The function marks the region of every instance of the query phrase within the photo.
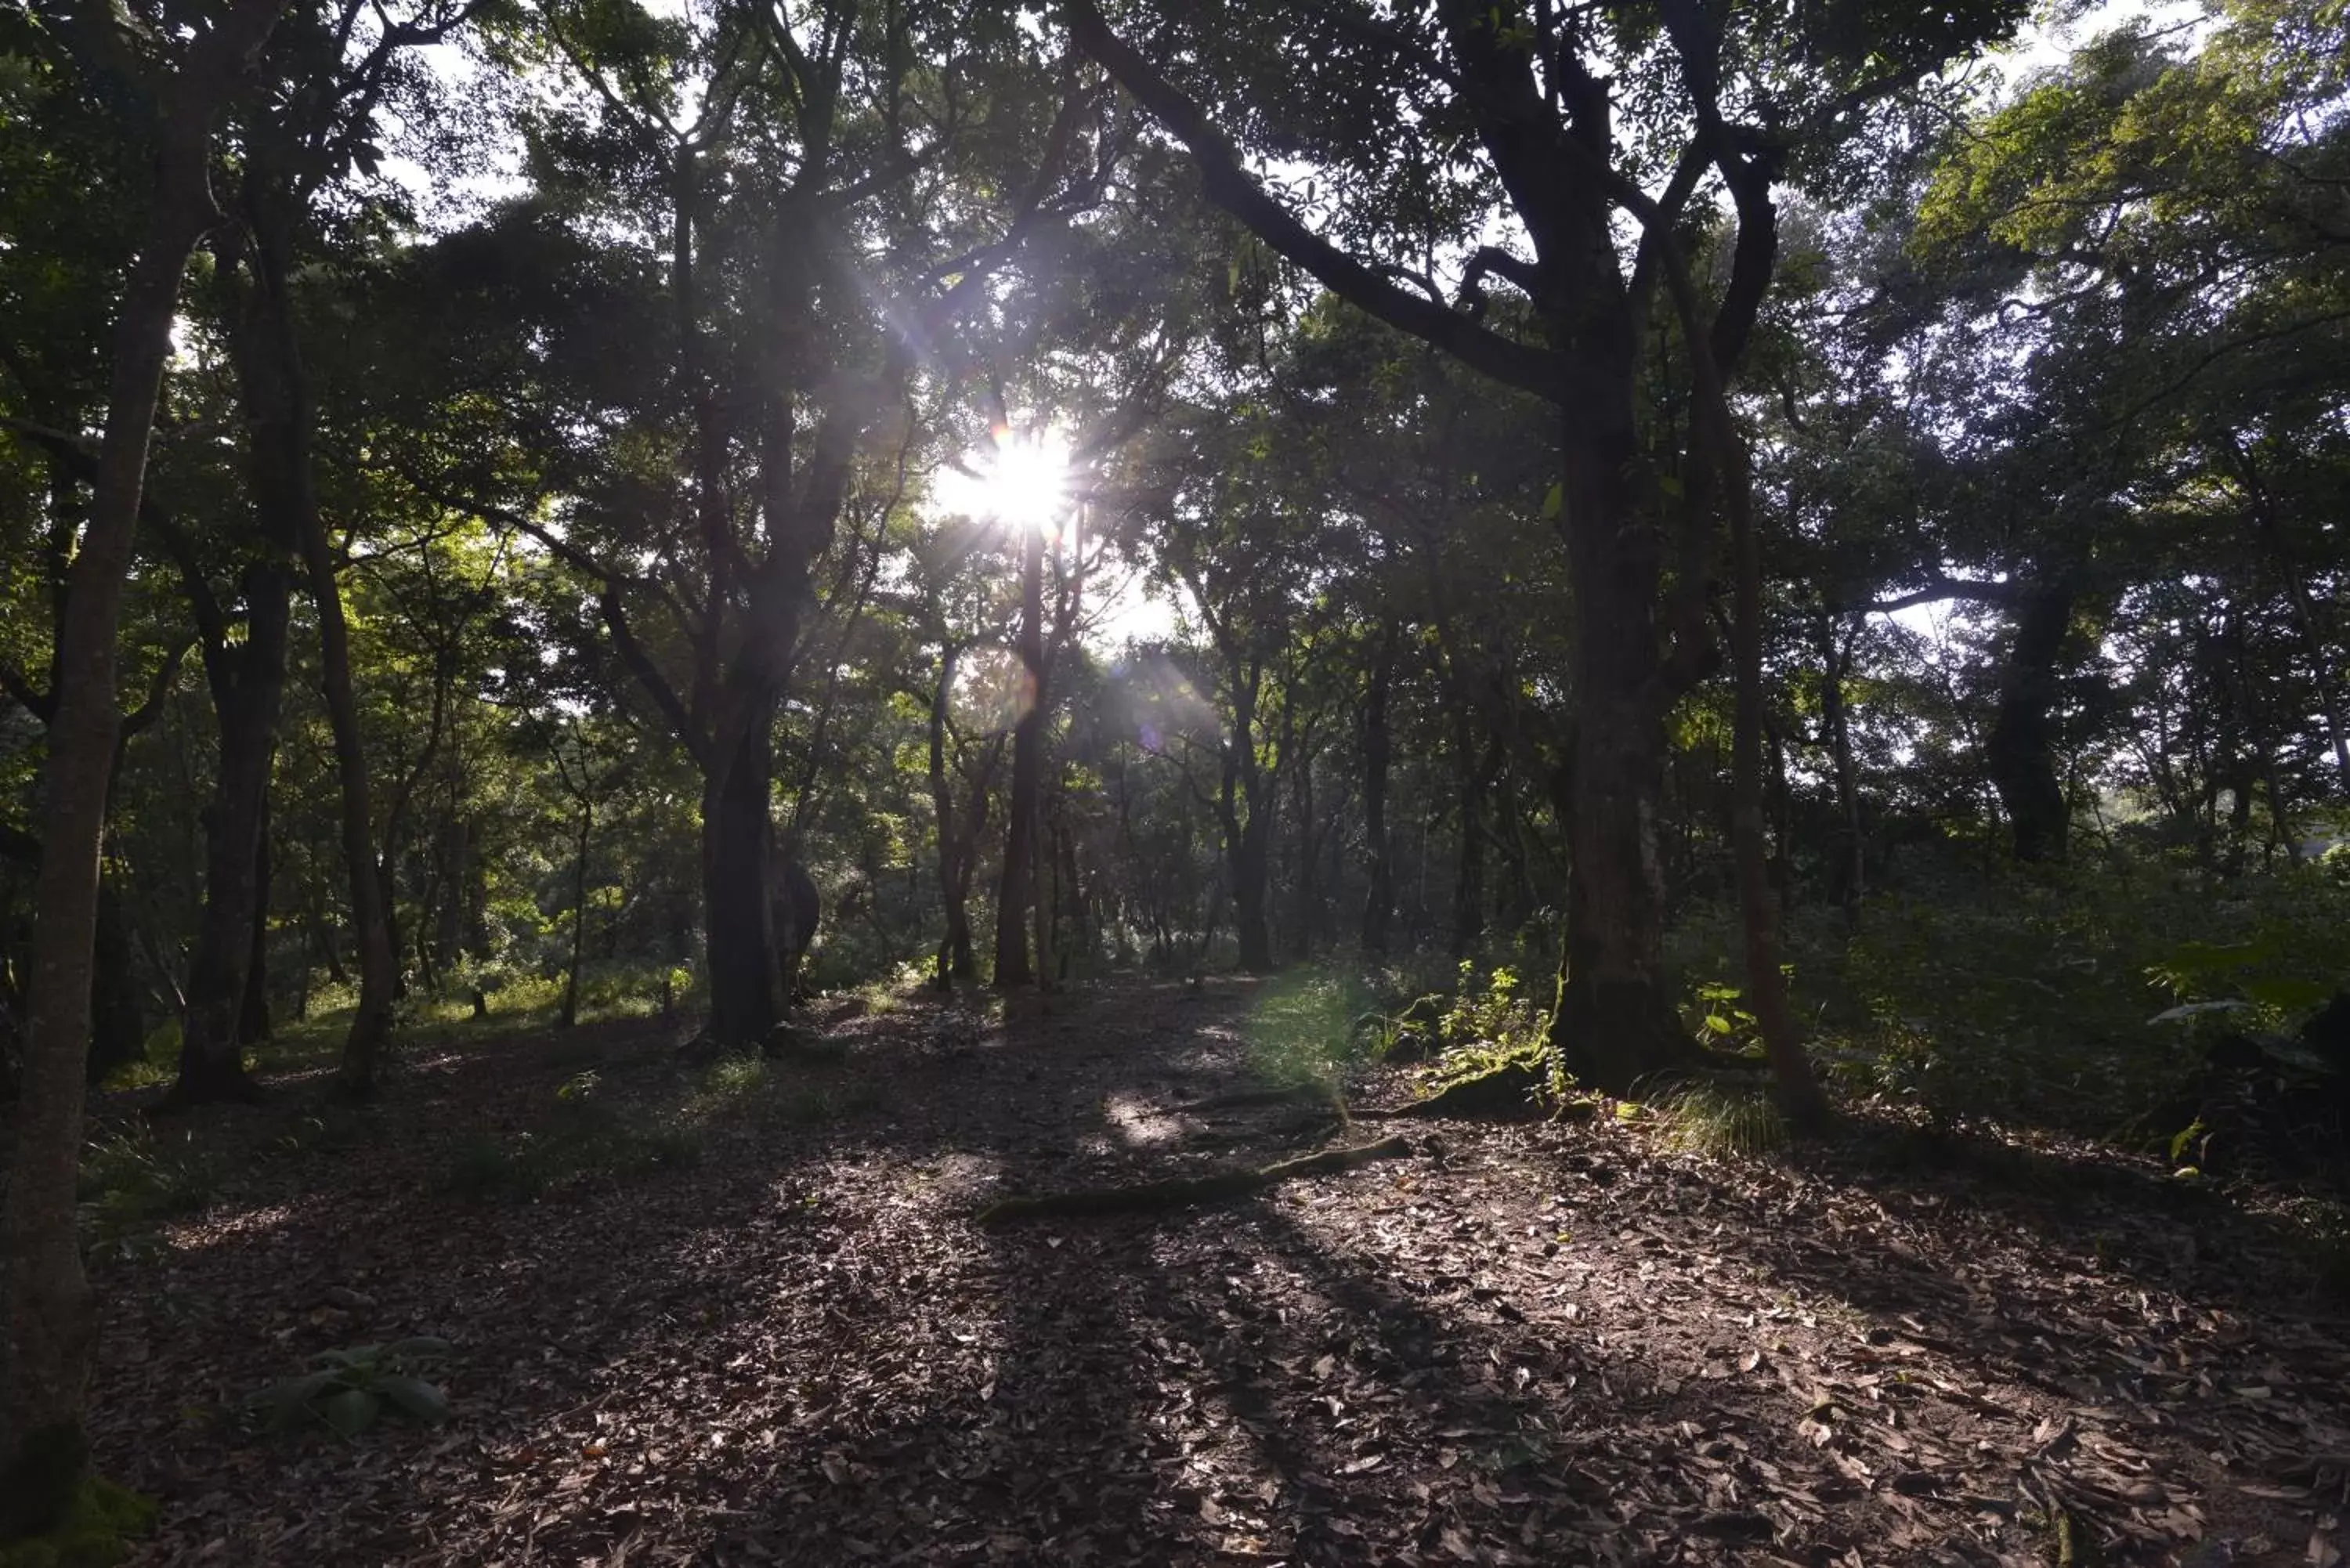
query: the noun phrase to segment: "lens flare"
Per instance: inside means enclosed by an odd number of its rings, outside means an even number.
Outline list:
[[[941,472],[933,486],[936,501],[948,511],[995,521],[1012,528],[1046,532],[1055,529],[1071,501],[1070,453],[1066,440],[1052,433],[1024,437],[998,426],[988,449],[975,456],[967,466]]]

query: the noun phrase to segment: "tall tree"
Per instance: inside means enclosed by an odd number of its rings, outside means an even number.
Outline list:
[[[1663,971],[1664,892],[1659,868],[1665,711],[1703,671],[1711,655],[1702,604],[1711,517],[1671,503],[1672,472],[1638,414],[1648,318],[1697,195],[1711,176],[1731,200],[1731,267],[1699,333],[1722,375],[1738,364],[1770,284],[1778,242],[1772,188],[1795,158],[1815,155],[1860,109],[2020,19],[2013,4],[1898,15],[1756,5],[1712,9],[1676,0],[1621,14],[1448,0],[1399,16],[1372,5],[1339,5],[1278,19],[1240,4],[1172,11],[1136,6],[1122,36],[1094,0],[1068,0],[1071,35],[1187,147],[1211,195],[1284,256],[1367,312],[1558,407],[1558,517],[1576,593],[1575,738],[1569,783],[1572,880],[1555,1037],[1568,1064],[1594,1084],[1622,1085],[1687,1054]],[[1411,189],[1435,206],[1382,213],[1389,235],[1459,244],[1493,192],[1531,254],[1480,248],[1451,297],[1396,281],[1420,270],[1373,244],[1349,250],[1268,192],[1231,132],[1241,124],[1278,130],[1285,151],[1330,169],[1333,187],[1395,191],[1365,160],[1413,171]],[[1305,91],[1230,40],[1263,38],[1284,60],[1317,62]],[[1496,314],[1485,298],[1492,279],[1518,290],[1523,307]],[[1154,57],[1209,63],[1181,85]],[[1440,174],[1472,149],[1473,184]],[[1618,244],[1617,214],[1638,223],[1638,244]],[[1668,577],[1668,543],[1677,532],[1686,540]],[[1262,90],[1280,77],[1285,99]],[[1391,111],[1413,103],[1409,125]]]
[[[130,265],[113,337],[109,396],[96,480],[57,639],[56,705],[45,765],[39,910],[24,1056],[24,1099],[0,1232],[7,1279],[0,1306],[0,1538],[46,1527],[73,1496],[87,1461],[81,1419],[96,1325],[76,1235],[74,1206],[104,813],[117,741],[115,629],[182,278],[191,252],[218,217],[209,182],[214,120],[244,81],[280,11],[279,0],[239,0],[199,28],[162,28],[121,9],[83,15],[76,41],[88,67],[152,112],[130,131],[151,140],[156,157],[143,236]]]

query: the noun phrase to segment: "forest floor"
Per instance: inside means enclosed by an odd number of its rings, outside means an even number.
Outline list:
[[[695,1068],[658,1025],[619,1023],[415,1052],[372,1114],[329,1109],[317,1080],[280,1078],[266,1106],[171,1120],[157,1137],[217,1151],[211,1207],[99,1249],[106,1324],[96,1396],[101,1467],[163,1505],[136,1563],[231,1564],[1388,1564],[2050,1563],[2337,1563],[2350,1535],[2350,1338],[2271,1205],[2088,1147],[1980,1136],[1931,1151],[1888,1134],[1765,1161],[1680,1153],[1649,1116],[1498,1126],[1334,1121],[1302,1104],[1181,1110],[1251,1086],[1260,987],[1124,981],[991,1013],[919,1002],[830,1023],[838,1061]],[[287,1439],[247,1431],[239,1402],[323,1350],[418,1334],[445,1337],[449,1422]],[[1263,1163],[1401,1131],[1413,1153],[1224,1206],[1156,1215],[979,1227],[973,1213],[1001,1195]],[[671,1140],[585,1106],[659,1107]],[[1358,1105],[1398,1104],[1409,1087],[1392,1072],[1359,1086]]]

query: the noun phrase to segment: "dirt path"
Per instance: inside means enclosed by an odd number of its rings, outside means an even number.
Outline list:
[[[1003,1027],[921,1008],[841,1024],[847,1060],[775,1074],[713,1109],[700,1165],[558,1188],[536,1203],[466,1203],[448,1190],[454,1147],[485,1130],[530,1127],[584,1070],[605,1098],[684,1092],[667,1039],[619,1025],[417,1063],[367,1136],[343,1146],[297,1102],[230,1124],[252,1158],[212,1212],[99,1264],[110,1316],[98,1394],[106,1469],[166,1503],[164,1528],[139,1561],[236,1564],[2011,1563],[2052,1562],[2059,1514],[2112,1563],[2337,1563],[2350,1454],[2350,1346],[2259,1216],[2090,1154],[1989,1152],[1959,1174],[1846,1152],[1794,1165],[1726,1164],[1673,1153],[1643,1124],[1413,1128],[1418,1156],[1291,1185],[1246,1204],[1153,1219],[975,1228],[969,1215],[1003,1193],[1278,1159],[1323,1146],[1333,1128],[1294,1105],[1188,1116],[1170,1108],[1244,1087],[1250,988],[1124,985],[1076,993]],[[221,1411],[319,1349],[415,1333],[451,1339],[452,1423],[294,1446],[246,1436]]]

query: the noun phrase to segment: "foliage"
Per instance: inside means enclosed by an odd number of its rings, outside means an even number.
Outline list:
[[[2336,934],[2350,913],[2350,888],[2323,867],[2288,867],[2224,881],[2187,864],[2116,855],[2039,877],[1999,873],[1951,878],[1929,891],[1871,903],[1866,926],[1840,948],[1800,964],[1798,973],[1829,976],[1813,988],[1833,1073],[1857,1092],[1919,1108],[1936,1119],[2020,1116],[2100,1134],[2166,1100],[2198,1069],[2210,1032],[2285,1026],[2350,980]],[[2181,1014],[2180,1004],[2230,1003],[2218,1013]]]
[[[1242,1035],[1251,1075],[1271,1089],[1315,1085],[1333,1086],[1359,1047],[1353,1026],[1369,996],[1360,978],[1343,971],[1319,970],[1283,976],[1266,984],[1253,1000]]]
[[[287,1434],[319,1428],[348,1441],[371,1428],[386,1415],[430,1425],[439,1424],[450,1415],[447,1398],[437,1386],[415,1375],[416,1370],[444,1359],[452,1349],[445,1340],[418,1335],[392,1342],[323,1351],[311,1358],[307,1371],[253,1393],[245,1401],[246,1413],[274,1431]]]
[[[118,1236],[164,1220],[197,1214],[211,1207],[219,1193],[219,1174],[214,1158],[195,1146],[191,1134],[174,1139],[145,1129],[111,1135],[92,1144],[85,1154],[78,1182],[79,1201],[100,1233]]]
[[[1704,1075],[1671,1089],[1651,1101],[1672,1143],[1682,1148],[1715,1157],[1761,1158],[1788,1147],[1793,1137],[1784,1117],[1772,1099],[1768,1084],[1759,1078],[1743,1080],[1724,1075]]]
[[[87,1478],[64,1515],[51,1530],[38,1536],[0,1543],[0,1568],[111,1568],[131,1554],[135,1539],[151,1532],[160,1511],[158,1503],[99,1477]]]
[[[480,1134],[459,1142],[452,1154],[448,1183],[456,1193],[475,1200],[530,1202],[565,1186],[585,1181],[619,1181],[700,1163],[704,1143],[700,1130],[681,1119],[624,1108],[601,1093],[599,1076],[592,1070],[577,1075],[561,1087],[541,1127],[504,1135]]]

